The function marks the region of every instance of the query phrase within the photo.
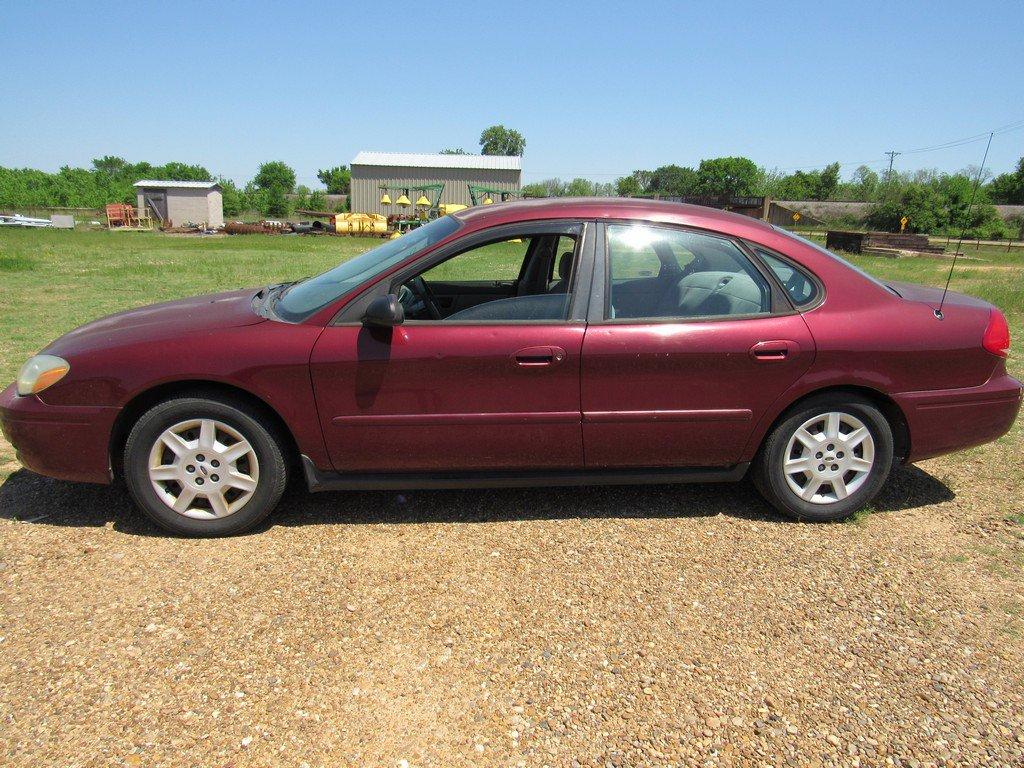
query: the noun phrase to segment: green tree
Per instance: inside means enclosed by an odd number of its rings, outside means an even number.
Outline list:
[[[594,196],[596,192],[594,183],[587,179],[578,177],[567,183],[564,193],[565,196],[576,197],[583,197]]]
[[[289,212],[289,205],[283,187],[279,186],[274,186],[260,191],[264,193],[261,199],[262,205],[261,210],[265,215],[276,216],[286,216]]]
[[[908,217],[907,231],[937,234],[958,234],[964,230],[968,236],[998,239],[1007,236],[1009,230],[989,201],[986,191],[980,188],[974,197],[974,180],[963,174],[928,174],[916,175],[919,180],[907,180],[903,177],[895,178],[880,200],[871,207],[866,222],[870,228],[899,232],[902,216]],[[971,207],[972,195],[975,199]]]
[[[616,194],[623,197],[635,197],[647,194],[651,183],[652,175],[652,171],[636,170],[628,176],[618,178],[615,183]]]
[[[523,186],[521,192],[524,197],[555,197],[564,196],[566,188],[566,184],[557,178],[551,178],[542,181]]]
[[[320,211],[325,211],[327,204],[326,194],[320,190],[315,190],[310,193],[308,201],[308,207],[313,210]]]
[[[876,198],[880,187],[880,180],[877,173],[865,165],[861,165],[854,172],[850,181],[841,183],[837,189],[837,197],[840,199],[858,201],[870,201]]]
[[[1024,204],[1024,157],[1021,156],[1014,171],[996,176],[988,186],[989,194],[993,202],[1001,204]]]
[[[819,177],[816,184],[815,195],[817,200],[829,200],[835,193],[839,184],[840,165],[837,161],[828,165],[819,173]]]
[[[328,169],[322,169],[317,171],[317,176],[319,180],[326,188],[328,194],[349,194],[350,190],[351,172],[347,166],[343,165]]]
[[[873,229],[894,232],[900,231],[900,219],[904,216],[908,217],[907,232],[937,232],[944,227],[947,219],[941,196],[933,186],[917,183],[909,183],[872,206],[866,220],[867,225]]]
[[[644,190],[634,176],[619,177],[615,182],[617,195],[621,197],[638,197],[644,194]]]
[[[814,199],[815,192],[817,185],[817,172],[797,171],[791,174],[775,179],[773,186],[773,197],[784,200],[807,200]]]
[[[778,199],[789,200],[824,200],[831,199],[839,188],[839,163],[833,163],[820,170],[804,171],[800,170],[788,175],[770,174],[760,170],[763,181],[754,193],[763,193]]]
[[[257,211],[264,214],[267,204],[266,198],[267,193],[255,186],[254,182],[250,181],[240,191],[242,211]]]
[[[221,188],[223,211],[226,216],[238,216],[245,210],[242,193],[232,180],[222,177],[218,177],[217,181]]]
[[[525,139],[518,131],[507,128],[499,124],[487,128],[481,133],[479,141],[482,155],[522,156],[524,152],[526,143]]]
[[[946,231],[954,233],[966,228],[968,232],[977,237],[992,237],[997,239],[1002,237],[1005,227],[1000,227],[1003,223],[991,202],[988,192],[984,186],[974,189],[977,171],[974,169],[974,176],[961,173],[941,176],[936,185],[938,192],[943,198],[947,214]]]
[[[282,196],[292,192],[295,186],[296,178],[294,170],[281,161],[272,161],[261,164],[253,181],[259,189],[267,191],[276,190],[280,192]]]
[[[438,154],[447,155],[463,155],[468,154],[463,148],[459,147],[457,148],[446,148],[441,150]]]
[[[130,166],[124,158],[109,155],[101,158],[93,159],[92,164],[93,169],[98,173],[111,177],[117,177],[123,175]]]
[[[213,177],[207,169],[199,165],[190,165],[179,162],[170,162],[160,168],[154,169],[158,173],[158,178],[166,180],[187,181],[209,181]]]
[[[685,196],[695,194],[698,180],[697,172],[690,168],[671,164],[657,168],[651,172],[648,189],[650,193],[662,196]]]
[[[746,196],[755,194],[761,180],[762,172],[754,162],[744,157],[720,157],[702,161],[697,171],[697,184],[698,194],[721,196]]]

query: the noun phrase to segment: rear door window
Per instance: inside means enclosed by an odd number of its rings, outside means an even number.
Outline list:
[[[608,319],[660,319],[664,318],[697,319],[726,316],[750,316],[770,313],[771,307],[771,289],[768,281],[751,263],[739,246],[730,239],[691,231],[652,226],[609,224],[607,228],[607,250],[609,281],[609,297],[607,315]]]

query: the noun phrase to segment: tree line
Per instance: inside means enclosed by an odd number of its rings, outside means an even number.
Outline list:
[[[55,173],[26,168],[8,168],[0,166],[0,209],[77,208],[100,209],[112,202],[135,203],[134,183],[144,179],[176,181],[217,181],[222,189],[225,215],[233,216],[248,211],[257,211],[264,215],[286,215],[293,207],[322,208],[326,206],[326,194],[349,194],[350,172],[346,165],[319,170],[317,174],[326,191],[314,191],[296,183],[295,171],[282,161],[272,161],[261,164],[255,177],[240,188],[232,180],[213,174],[203,166],[177,162],[156,165],[146,162],[133,163],[119,157],[106,156],[93,160],[89,168],[63,167]],[[297,200],[290,200],[289,195],[297,195]]]
[[[261,164],[254,179],[241,186],[222,176],[215,176],[203,166],[177,162],[155,165],[145,162],[132,163],[114,155],[93,160],[90,168],[62,167],[56,174],[28,168],[8,168],[0,166],[0,209],[79,208],[99,209],[113,202],[134,203],[136,197],[133,183],[143,179],[156,179],[170,181],[217,181],[222,189],[224,213],[234,217],[244,212],[256,211],[265,216],[284,216],[296,208],[323,210],[328,207],[326,195],[347,195],[350,191],[351,170],[344,165],[318,170],[317,177],[325,189],[313,190],[304,185],[297,185],[295,171],[282,161],[271,161]],[[479,139],[481,153],[487,155],[523,155],[526,143],[522,133],[499,124],[483,129]],[[460,147],[441,150],[447,154],[466,154]]]
[[[909,232],[953,233],[963,226],[977,170],[969,168],[952,174],[931,170],[882,174],[862,165],[844,180],[837,162],[815,170],[799,170],[789,173],[767,170],[746,157],[721,157],[702,160],[695,168],[670,164],[650,170],[637,170],[606,184],[581,177],[566,181],[553,178],[523,186],[522,194],[529,197],[591,196],[657,197],[726,196],[764,196],[784,200],[836,200],[870,202],[866,225],[874,229],[899,230],[901,218],[907,217]],[[295,208],[326,210],[327,196],[350,193],[351,169],[343,165],[319,170],[316,175],[325,190],[312,190],[296,183],[296,172],[281,160],[262,163],[253,179],[241,186],[200,166],[176,161],[157,166],[146,162],[133,163],[119,157],[107,156],[93,160],[90,168],[62,167],[56,174],[27,168],[0,168],[0,209],[71,208],[101,208],[108,202],[134,202],[134,182],[147,178],[183,181],[217,180],[222,188],[225,214],[233,217],[252,210],[266,216],[285,216]],[[984,179],[967,224],[969,236],[998,238],[1016,235],[1020,224],[1010,226],[997,215],[993,203],[1024,204],[1024,156],[1010,172]],[[482,131],[479,142],[483,154],[523,154],[526,140],[519,132],[497,124]],[[461,148],[447,148],[442,153],[465,154]]]
[[[524,195],[532,197],[583,196],[658,197],[732,197],[765,196],[779,200],[812,201],[852,201],[870,203],[866,224],[873,229],[899,231],[902,217],[908,217],[907,231],[941,233],[956,232],[966,224],[968,236],[999,239],[1016,235],[1022,224],[1008,225],[997,213],[993,204],[1024,204],[1024,158],[1020,159],[1014,170],[982,181],[968,221],[964,221],[977,173],[976,167],[950,173],[929,170],[880,174],[865,165],[860,166],[846,179],[841,178],[839,162],[814,170],[799,170],[789,173],[765,169],[746,157],[721,157],[702,160],[696,168],[669,164],[650,170],[637,170],[610,183],[595,182],[584,178],[576,178],[568,182],[553,178],[523,186]],[[841,221],[852,226],[856,221]]]

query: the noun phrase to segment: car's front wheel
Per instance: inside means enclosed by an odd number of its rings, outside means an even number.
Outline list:
[[[180,397],[158,404],[142,415],[132,429],[126,442],[123,462],[125,479],[132,497],[144,513],[160,526],[175,533],[192,536],[220,536],[240,533],[255,526],[270,513],[280,498],[287,480],[287,466],[279,442],[245,405],[228,400],[202,397]]]
[[[836,393],[812,398],[795,409],[772,430],[758,455],[753,475],[755,485],[767,501],[789,517],[814,521],[841,520],[867,505],[877,494],[888,477],[893,457],[893,437],[888,421],[873,403],[856,395]]]

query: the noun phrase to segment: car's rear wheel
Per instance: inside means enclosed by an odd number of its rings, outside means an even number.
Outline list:
[[[181,397],[158,404],[142,415],[129,434],[124,451],[124,476],[133,499],[143,512],[161,527],[176,533],[192,536],[220,536],[240,533],[255,526],[270,513],[280,498],[287,480],[287,466],[278,440],[243,403],[203,397]]]
[[[892,431],[884,415],[867,399],[851,394],[835,393],[812,398],[793,410],[772,430],[759,453],[753,475],[755,485],[768,502],[788,516],[811,521],[829,521],[842,519],[866,506],[878,493],[888,476],[892,464],[893,442]]]

